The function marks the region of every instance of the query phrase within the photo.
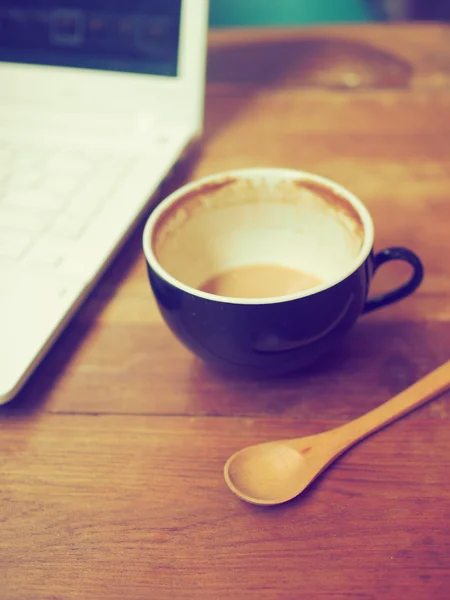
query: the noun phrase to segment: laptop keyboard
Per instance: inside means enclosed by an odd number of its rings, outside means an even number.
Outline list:
[[[41,134],[28,128],[28,139],[0,127],[0,404],[15,394],[83,300],[121,245],[133,225],[148,205],[150,198],[156,196],[163,180],[167,177],[189,140],[187,132],[171,129],[133,139],[111,139],[93,134],[87,140],[65,135],[64,129],[49,132],[41,128]],[[16,131],[23,132],[23,126]]]
[[[70,250],[81,243],[85,229],[101,211],[110,194],[114,191],[133,163],[132,157],[127,158],[104,150],[91,150],[55,147],[43,147],[29,144],[23,145],[0,139],[0,266],[19,266],[25,268],[42,268],[64,272],[65,260]]]

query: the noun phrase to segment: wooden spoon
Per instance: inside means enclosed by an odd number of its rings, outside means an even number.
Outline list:
[[[362,416],[340,427],[318,434],[306,437],[258,444],[242,449],[230,457],[224,467],[225,480],[230,489],[243,500],[257,505],[274,505],[288,501],[300,494],[312,481],[346,450],[364,438],[412,411],[450,388],[450,360],[443,365],[392,399]]]

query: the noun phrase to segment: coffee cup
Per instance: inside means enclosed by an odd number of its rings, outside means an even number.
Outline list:
[[[143,232],[143,245],[151,287],[164,320],[181,342],[202,359],[215,365],[247,374],[274,375],[304,369],[333,349],[361,315],[398,301],[414,292],[423,280],[423,265],[412,251],[402,247],[391,247],[374,254],[374,225],[368,210],[356,196],[331,180],[301,171],[263,168],[221,173],[190,183],[171,194],[150,215]],[[391,291],[369,298],[369,286],[374,273],[385,263],[394,260],[406,261],[413,268],[410,279]]]

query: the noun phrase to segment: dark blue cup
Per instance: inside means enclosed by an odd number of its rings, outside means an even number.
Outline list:
[[[374,228],[370,214],[358,198],[334,182],[308,173],[277,169],[251,169],[218,174],[187,185],[173,193],[156,208],[147,221],[143,235],[143,245],[150,283],[161,313],[168,326],[185,346],[210,363],[240,372],[258,375],[274,375],[302,369],[310,365],[335,346],[360,315],[398,301],[414,292],[423,280],[423,267],[419,258],[407,248],[395,247],[373,254]],[[412,267],[412,274],[409,280],[390,292],[368,299],[370,281],[378,267],[391,260],[407,261]],[[286,282],[286,274],[292,273],[292,281]],[[211,281],[217,285],[211,294]]]

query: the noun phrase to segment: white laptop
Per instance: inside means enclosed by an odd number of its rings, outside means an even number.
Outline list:
[[[17,393],[93,285],[178,159],[202,130],[207,26],[207,0],[54,0],[28,0],[24,2],[0,0],[0,405]]]

